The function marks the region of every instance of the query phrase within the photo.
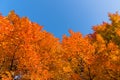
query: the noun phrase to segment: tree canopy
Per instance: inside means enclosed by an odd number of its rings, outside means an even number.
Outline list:
[[[110,23],[106,22],[103,22],[103,23],[99,25],[93,26],[93,33],[88,35],[84,36],[79,32],[75,32],[71,30],[69,30],[70,36],[63,35],[62,41],[59,40],[59,38],[54,37],[54,35],[42,29],[44,27],[34,22],[32,22],[26,17],[20,17],[13,11],[12,11],[7,15],[9,16],[4,16],[0,15],[0,80],[13,80],[13,78],[17,78],[18,77],[22,80],[30,79],[31,80],[120,80],[120,15],[117,13],[113,14],[109,14],[109,17],[111,22]]]

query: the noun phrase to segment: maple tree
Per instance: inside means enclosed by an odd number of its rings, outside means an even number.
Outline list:
[[[7,15],[9,16],[4,16],[0,15],[0,79],[5,80],[11,80],[17,76],[18,77],[22,80],[30,79],[31,80],[119,80],[120,78],[120,25],[120,15],[117,13],[113,14],[109,14],[110,19],[111,23],[104,22],[100,25],[93,26],[94,33],[84,36],[79,32],[75,32],[71,30],[69,30],[70,36],[63,35],[62,41],[61,41],[52,34],[42,29],[43,27],[34,22],[32,22],[26,17],[20,17],[13,11],[12,11]]]
[[[95,61],[96,66],[94,65],[93,65],[96,69],[96,78],[94,79],[98,80],[100,79],[104,80],[108,79],[106,80],[119,80],[120,78],[120,62],[119,64],[120,58],[120,49],[119,38],[120,40],[119,33],[120,17],[118,13],[114,14],[109,14],[109,15],[111,22],[112,23],[103,22],[103,24],[99,25],[93,27],[94,33],[88,35],[90,40],[92,41],[90,42],[94,45],[95,49],[95,54],[93,54],[97,56]]]
[[[94,47],[92,46],[87,38],[83,38],[81,33],[77,32],[72,32],[74,31],[70,30],[69,31],[71,35],[69,37],[65,36],[63,38],[62,44],[65,51],[65,59],[68,61],[73,72],[72,76],[73,75],[75,74],[79,76],[79,78],[75,80],[80,80],[78,79],[82,77],[83,75],[83,78],[87,74],[85,74],[87,70],[88,67],[86,67],[92,65],[92,64],[94,60],[94,54],[93,56],[94,51]]]
[[[37,31],[41,30],[41,26],[37,27],[39,26],[35,23],[30,22],[27,18],[23,17],[24,18],[18,18],[20,17],[13,12],[15,11],[11,11],[9,15],[6,17],[1,17],[1,37],[2,37],[0,41],[1,49],[0,47],[1,51],[1,57],[2,57],[0,61],[1,61],[1,66],[0,70],[2,71],[6,71],[6,70],[14,72],[14,74],[20,74],[18,73],[25,74],[29,74],[38,73],[36,72],[40,70],[34,67],[37,67],[39,63],[39,59],[37,54],[33,48],[31,42],[33,41],[33,37],[35,41],[36,40],[36,35],[34,34],[38,32]],[[40,37],[37,37],[37,39],[38,38]],[[4,21],[6,22],[3,22]],[[9,25],[11,26],[8,26]]]

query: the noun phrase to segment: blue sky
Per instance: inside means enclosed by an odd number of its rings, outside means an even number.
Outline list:
[[[115,13],[117,10],[119,13],[120,9],[120,0],[0,0],[0,12],[5,16],[10,12],[8,11],[14,10],[20,16],[27,16],[31,21],[36,22],[44,27],[43,29],[47,31],[52,33],[53,34],[57,37],[61,38],[63,34],[67,34],[68,36],[68,30],[71,29],[76,32],[77,31],[81,32],[84,35],[91,33],[92,33],[92,26],[99,24],[100,24],[104,21],[107,21],[107,23],[109,19],[108,17],[108,13]]]

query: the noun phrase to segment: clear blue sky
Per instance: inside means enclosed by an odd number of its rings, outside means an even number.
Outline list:
[[[120,0],[0,0],[0,12],[5,16],[10,12],[8,11],[14,10],[20,16],[27,16],[31,21],[36,22],[44,27],[43,29],[47,31],[52,33],[53,34],[57,37],[61,38],[63,34],[67,34],[68,36],[68,29],[71,29],[76,32],[77,31],[81,32],[84,36],[85,35],[89,33],[92,33],[92,29],[91,29],[93,25],[101,24],[104,21],[108,21],[108,12],[115,13],[117,10],[119,13],[120,9]]]

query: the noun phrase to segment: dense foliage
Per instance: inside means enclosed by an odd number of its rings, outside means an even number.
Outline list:
[[[79,32],[74,32],[71,30],[69,30],[70,36],[68,36],[64,35],[62,41],[59,41],[59,39],[54,37],[52,34],[43,30],[41,26],[36,23],[30,21],[27,17],[23,17],[21,18],[13,11],[12,11],[7,15],[9,16],[4,16],[0,15],[0,80],[13,80],[13,78],[20,78],[20,80],[120,80],[120,15],[117,13],[113,14],[109,14],[110,19],[111,23],[104,22],[100,25],[94,26],[93,28],[94,32],[83,37],[81,33]]]

